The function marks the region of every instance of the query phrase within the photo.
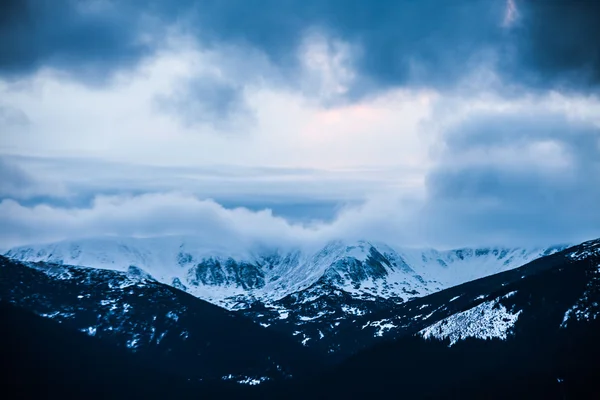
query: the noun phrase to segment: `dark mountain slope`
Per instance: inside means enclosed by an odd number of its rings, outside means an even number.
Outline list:
[[[114,346],[134,352],[149,365],[166,372],[189,378],[245,380],[254,379],[275,379],[306,374],[319,369],[321,359],[291,339],[266,329],[245,318],[201,300],[172,287],[158,283],[134,270],[128,274],[112,271],[40,263],[27,265],[0,256],[0,300],[12,303],[54,320],[71,329],[84,332]]]
[[[307,390],[296,398],[313,393],[318,393],[312,398],[359,398],[367,395],[409,399],[434,398],[488,399],[492,398],[551,399],[577,399],[596,398],[600,391],[600,369],[597,363],[600,352],[600,323],[595,322],[580,324],[554,334],[541,336],[544,346],[536,345],[527,338],[516,338],[509,341],[468,339],[448,348],[448,342],[429,341],[416,337],[407,337],[366,351],[347,361],[338,369],[324,376],[316,382],[300,385]]]
[[[160,374],[148,368],[133,354],[112,345],[66,328],[51,320],[39,317],[30,312],[0,301],[0,316],[2,323],[0,330],[0,358],[3,364],[2,377],[3,398],[30,398],[53,394],[89,396],[94,391],[97,398],[110,397],[114,394],[132,394],[133,389],[141,395],[147,395],[152,393],[167,395],[169,387],[185,385],[187,382],[164,373]],[[147,382],[141,388],[135,383],[141,381]],[[13,392],[11,397],[8,392],[8,387]]]
[[[3,399],[75,398],[80,399],[168,399],[258,398],[255,388],[230,382],[200,383],[160,371],[148,366],[143,357],[139,355],[79,332],[74,331],[55,321],[40,317],[26,310],[4,302],[0,302],[0,358],[3,367],[0,379]]]

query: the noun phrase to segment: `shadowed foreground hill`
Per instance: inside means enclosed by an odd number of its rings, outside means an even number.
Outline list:
[[[86,397],[94,394],[99,398],[120,393],[159,394],[167,394],[168,387],[185,385],[185,381],[166,374],[158,374],[154,371],[145,367],[139,358],[131,353],[62,326],[54,321],[39,317],[27,311],[6,303],[2,302],[0,308],[2,323],[0,330],[0,355],[4,366],[2,374],[3,387],[15,387],[14,398],[28,398],[38,395],[60,394]],[[146,385],[138,385],[143,380]]]
[[[466,340],[448,348],[448,342],[424,340],[415,336],[384,344],[355,356],[339,368],[314,381],[300,381],[276,386],[264,384],[259,387],[248,387],[226,382],[208,384],[194,383],[146,367],[136,355],[106,344],[99,340],[64,328],[54,321],[42,318],[11,305],[0,303],[0,316],[3,322],[0,339],[0,355],[5,367],[1,378],[3,389],[15,389],[12,395],[3,398],[124,398],[235,398],[317,398],[330,399],[385,395],[392,398],[474,398],[573,399],[592,398],[600,392],[600,368],[596,365],[600,355],[600,321],[572,325],[551,339],[542,339],[535,347],[528,341],[494,341]]]
[[[338,398],[357,398],[367,396],[380,396],[411,399],[431,398],[490,399],[585,399],[596,398],[600,392],[600,368],[597,363],[600,358],[600,322],[571,327],[552,338],[540,338],[540,342],[536,345],[527,340],[491,341],[468,339],[448,348],[448,342],[430,341],[415,337],[404,338],[394,343],[384,344],[353,357],[341,367],[312,383],[304,395],[299,394],[297,399],[315,393],[311,398],[325,399]]]
[[[144,398],[149,399],[184,398],[215,398],[222,394],[229,398],[251,398],[254,394],[253,388],[230,382],[219,382],[215,385],[198,383],[148,367],[143,358],[124,349],[113,346],[103,341],[65,327],[55,321],[40,317],[30,312],[0,301],[0,358],[4,367],[0,379],[4,399],[55,398],[116,399]]]
[[[188,378],[195,381],[228,377],[232,380],[264,379],[272,380],[313,373],[321,367],[321,357],[285,335],[265,328],[246,318],[204,301],[173,287],[162,284],[133,271],[129,273],[115,271],[41,263],[23,263],[0,256],[0,300],[15,304],[40,316],[52,319],[68,329],[83,332],[115,347],[125,348],[145,359],[147,365],[166,373]]]

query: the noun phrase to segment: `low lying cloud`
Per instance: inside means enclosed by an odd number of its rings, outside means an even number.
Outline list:
[[[234,251],[257,245],[272,247],[317,246],[334,239],[379,241],[398,246],[416,246],[453,247],[467,245],[541,245],[580,241],[600,234],[600,220],[593,201],[600,198],[596,190],[570,195],[563,187],[545,182],[536,185],[537,175],[524,175],[518,183],[512,175],[509,188],[498,171],[485,172],[477,171],[460,174],[451,174],[443,179],[451,181],[452,190],[442,188],[439,182],[430,184],[435,190],[423,203],[392,194],[374,196],[362,204],[342,208],[333,220],[328,222],[294,223],[275,215],[268,209],[253,211],[243,207],[227,208],[212,200],[206,200],[180,193],[159,193],[134,196],[97,196],[89,207],[62,207],[43,204],[32,206],[25,206],[7,198],[0,203],[0,238],[3,249],[24,244],[104,236],[158,237],[168,235],[194,235],[208,245],[226,245]],[[472,186],[466,197],[461,191],[460,180]],[[570,189],[582,188],[571,184]],[[561,196],[557,201],[553,196]]]
[[[273,217],[269,211],[251,212],[243,208],[227,210],[211,200],[200,200],[192,196],[172,193],[168,194],[149,194],[131,197],[119,196],[95,198],[90,208],[61,208],[42,205],[24,207],[12,200],[4,200],[0,205],[0,213],[2,217],[3,233],[18,236],[11,238],[14,242],[30,240],[34,237],[42,241],[50,241],[73,237],[90,237],[112,235],[141,237],[180,234],[188,234],[197,236],[209,243],[219,243],[230,241],[233,249],[241,242],[257,240],[268,240],[281,235],[288,238],[294,229],[282,219]],[[7,244],[9,238],[4,237],[3,242]]]

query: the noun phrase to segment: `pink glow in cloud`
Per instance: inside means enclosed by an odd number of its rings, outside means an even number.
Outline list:
[[[515,0],[507,0],[506,3],[505,13],[503,21],[503,26],[508,27],[512,26],[513,22],[514,23],[518,16],[518,10],[515,3]]]

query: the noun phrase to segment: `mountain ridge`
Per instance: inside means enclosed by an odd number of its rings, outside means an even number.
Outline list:
[[[144,239],[124,238],[107,238],[60,242],[49,244],[17,247],[5,252],[7,257],[23,261],[39,261],[122,271],[126,271],[132,266],[143,271],[162,283],[177,287],[197,297],[229,309],[246,308],[255,301],[269,303],[280,300],[291,294],[310,288],[319,282],[332,285],[358,298],[395,298],[404,301],[432,293],[477,278],[517,267],[533,259],[561,250],[564,245],[541,248],[465,248],[443,251],[428,249],[395,249],[383,243],[361,240],[353,242],[332,241],[317,250],[295,249],[258,249],[232,253],[223,248],[207,248],[193,238],[177,237]]]

